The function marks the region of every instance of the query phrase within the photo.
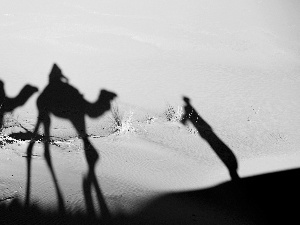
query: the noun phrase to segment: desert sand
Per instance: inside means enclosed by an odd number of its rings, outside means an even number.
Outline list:
[[[0,112],[3,117],[0,139],[0,224],[224,224],[272,224],[279,222],[286,224],[297,217],[297,209],[293,206],[299,202],[300,130],[300,78],[300,46],[299,3],[295,1],[194,1],[90,1],[66,1],[37,2],[5,1],[0,2],[0,49],[1,53],[0,78],[3,83]],[[42,126],[33,133],[40,117],[45,124],[48,120],[37,105],[37,99],[53,80],[49,79],[54,63],[58,66],[65,78],[59,77],[55,86],[58,90],[51,92],[43,102],[54,106],[49,114],[50,134]],[[63,90],[64,84],[71,86],[89,103],[96,102],[101,90],[105,89],[117,95],[112,101],[102,101],[112,106],[97,115],[88,111],[78,97],[63,101],[71,96]],[[32,93],[20,101],[15,98],[26,84],[39,90],[31,89]],[[86,128],[70,123],[85,118]],[[55,107],[63,111],[65,118],[52,114]],[[114,117],[119,110],[120,120],[118,125]],[[30,176],[27,169],[30,158]]]

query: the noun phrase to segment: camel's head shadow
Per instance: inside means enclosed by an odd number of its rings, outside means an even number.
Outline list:
[[[35,87],[31,85],[27,84],[23,87],[23,91],[27,93],[32,93],[32,94],[36,92],[38,92],[38,88]],[[0,82],[0,89],[4,91],[4,83],[1,79]]]
[[[117,97],[117,94],[114,93],[106,90],[104,89],[103,88],[100,92],[100,99],[102,99],[102,101],[107,101],[109,102],[113,100],[113,99]]]
[[[114,93],[106,90],[104,89],[103,88],[100,92],[99,100],[102,102],[102,106],[105,111],[106,111],[110,110],[111,106],[111,101],[113,101],[117,96],[118,95]]]
[[[32,94],[33,94],[39,91],[38,88],[28,84],[24,86],[24,92],[26,92]]]
[[[92,117],[93,118],[98,117],[100,112],[100,115],[107,111],[109,111],[111,108],[111,103],[117,96],[118,95],[114,93],[106,90],[104,89],[103,88],[100,92],[98,100],[95,104],[89,105],[87,112],[88,116]],[[100,111],[99,113],[99,109],[100,107]],[[95,107],[96,106],[98,107]]]

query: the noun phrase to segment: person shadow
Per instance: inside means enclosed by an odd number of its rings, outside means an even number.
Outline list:
[[[7,97],[4,89],[4,84],[2,80],[0,80],[0,127],[1,129],[4,124],[4,121],[3,121],[5,113],[11,112],[18,107],[23,106],[34,93],[38,92],[38,88],[35,87],[28,84],[23,87],[16,97],[13,98]]]
[[[110,109],[110,103],[117,95],[106,90],[101,90],[97,101],[93,103],[86,101],[76,88],[70,85],[67,78],[62,73],[61,69],[55,64],[54,64],[49,76],[49,83],[37,99],[38,119],[35,128],[33,132],[33,136],[37,136],[40,125],[44,124],[44,134],[45,138],[44,145],[44,153],[47,164],[50,170],[55,187],[58,199],[59,212],[65,215],[65,205],[53,166],[51,159],[49,146],[50,136],[50,114],[53,114],[54,116],[70,120],[84,144],[84,152],[88,167],[87,175],[84,176],[83,181],[83,190],[88,214],[92,216],[96,216],[92,200],[92,186],[94,186],[103,219],[109,218],[110,214],[101,191],[96,175],[95,170],[96,163],[99,159],[99,155],[97,151],[89,141],[85,123],[85,115],[94,118],[100,117],[102,115]],[[30,200],[31,166],[31,158],[35,139],[32,139],[27,149],[27,181],[25,206],[29,207]]]
[[[190,123],[191,122],[198,131],[200,136],[208,143],[227,168],[231,177],[232,181],[236,181],[240,179],[240,178],[237,172],[238,168],[238,163],[236,158],[234,154],[230,148],[215,134],[212,128],[199,114],[190,103],[190,99],[187,97],[183,97],[185,104],[184,109],[185,111],[181,121],[185,125],[189,119]]]

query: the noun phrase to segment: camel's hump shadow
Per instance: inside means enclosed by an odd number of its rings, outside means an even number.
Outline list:
[[[52,113],[56,116],[68,119],[81,116],[85,114],[93,118],[101,116],[105,111],[109,110],[110,106],[110,101],[114,99],[117,95],[116,94],[103,89],[100,92],[98,99],[95,103],[91,103],[85,100],[83,94],[79,92],[76,88],[72,86],[68,83],[60,81],[61,82],[49,83],[42,93],[38,98],[37,102],[38,108],[40,113],[44,112],[44,113],[48,112]]]

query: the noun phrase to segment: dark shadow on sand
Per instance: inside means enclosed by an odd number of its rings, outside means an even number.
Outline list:
[[[190,224],[209,225],[214,224],[218,225],[241,224],[261,225],[288,224],[295,224],[299,219],[299,214],[300,194],[299,196],[300,185],[298,181],[300,177],[300,169],[294,169],[285,171],[266,174],[245,178],[241,178],[239,182],[231,181],[223,183],[214,187],[200,190],[174,193],[167,194],[154,200],[149,204],[134,215],[124,220],[122,224],[171,224],[175,225],[178,224]]]
[[[114,224],[135,225],[139,224],[148,225],[158,224],[173,225],[177,225],[181,224],[190,225],[194,224],[201,225],[209,225],[213,224],[220,225],[238,225],[242,224],[255,225],[296,224],[299,219],[299,207],[300,197],[299,195],[300,185],[298,181],[300,176],[300,169],[293,169],[284,171],[259,175],[240,179],[239,182],[229,181],[210,188],[191,191],[169,193],[152,200],[133,214],[129,215],[122,214],[112,215],[111,219],[108,224]],[[67,213],[63,215],[59,213],[46,211],[36,206],[25,207],[16,199],[0,203],[0,224],[102,224],[106,221],[81,213]]]
[[[92,145],[89,140],[86,132],[85,115],[94,118],[100,117],[102,115],[110,109],[110,102],[117,96],[116,94],[105,90],[101,90],[98,100],[94,103],[87,102],[79,91],[68,83],[68,79],[63,74],[59,67],[55,64],[54,64],[49,76],[49,83],[37,99],[38,117],[37,123],[33,132],[33,136],[38,136],[38,132],[40,125],[44,124],[44,136],[46,140],[44,142],[45,158],[53,179],[58,200],[59,211],[61,214],[65,214],[65,205],[62,193],[52,164],[49,145],[50,139],[50,114],[62,118],[69,120],[73,125],[84,144],[84,152],[88,166],[88,170],[87,174],[83,179],[83,193],[85,198],[87,210],[91,218],[95,218],[97,213],[96,214],[94,204],[92,197],[92,187],[94,186],[97,196],[97,201],[100,206],[102,219],[110,218],[110,214],[101,191],[95,172],[95,166],[99,159],[99,155],[97,151]],[[30,143],[27,150],[27,184],[25,206],[30,207],[31,170],[31,157],[36,137]]]
[[[38,90],[36,87],[29,85],[28,84],[23,87],[17,96],[13,98],[7,97],[4,89],[4,85],[3,81],[0,80],[0,128],[2,127],[3,123],[3,118],[5,113],[10,112],[11,112],[17,108],[25,104],[27,101],[34,93],[38,91]]]
[[[200,136],[208,143],[227,168],[231,177],[232,180],[238,180],[239,178],[237,171],[238,167],[238,163],[236,158],[234,154],[230,148],[215,134],[211,126],[204,120],[190,103],[190,99],[184,96],[183,100],[184,100],[186,104],[184,108],[185,110],[182,121],[181,121],[184,125],[189,120],[195,127],[198,131]]]
[[[78,212],[70,213],[69,212],[62,215],[61,213],[54,210],[52,211],[46,210],[34,205],[29,206],[25,207],[22,203],[21,199],[16,198],[9,201],[10,202],[2,205],[0,201],[0,224],[10,225],[25,224],[23,225],[44,224],[42,225],[51,224],[59,224],[63,225],[66,224],[70,225],[75,224],[90,224],[88,225],[97,224],[103,224],[103,221],[94,217],[90,217],[90,216],[79,211]]]

